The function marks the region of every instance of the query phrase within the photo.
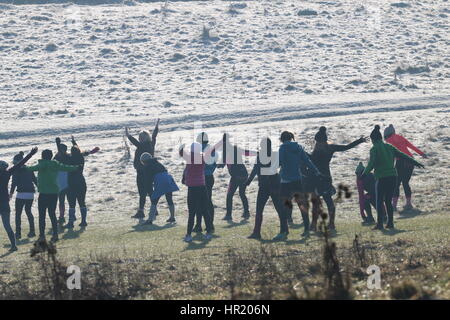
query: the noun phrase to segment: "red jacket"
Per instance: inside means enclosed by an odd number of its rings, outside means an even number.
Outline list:
[[[410,156],[411,157],[413,156],[409,149],[411,149],[420,155],[424,155],[424,153],[412,144],[405,138],[403,136],[396,134],[394,134],[385,139],[387,143],[388,143],[395,147],[400,151]]]

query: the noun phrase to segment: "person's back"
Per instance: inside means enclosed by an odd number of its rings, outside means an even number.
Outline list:
[[[301,160],[301,153],[303,150],[301,146],[296,142],[288,141],[281,144],[279,148],[280,168],[281,166],[280,172],[281,180],[284,182],[289,182],[301,180],[300,170]]]
[[[12,177],[12,183],[16,186],[18,194],[19,193],[34,193],[35,191],[34,182],[33,182],[35,178],[34,173],[29,171],[26,169],[22,167],[15,172]]]
[[[77,169],[75,167],[64,165],[55,160],[39,159],[37,165],[33,166],[26,167],[27,170],[34,171],[38,171],[38,175],[37,179],[38,183],[38,189],[39,193],[48,194],[58,194],[59,190],[57,179],[58,171],[62,170],[67,171],[72,171]]]
[[[396,176],[397,172],[394,165],[395,163],[395,153],[393,149],[392,145],[384,143],[381,139],[373,143],[373,146],[370,151],[371,157],[373,156],[373,163],[375,175],[375,178],[379,179],[379,178],[391,176]]]

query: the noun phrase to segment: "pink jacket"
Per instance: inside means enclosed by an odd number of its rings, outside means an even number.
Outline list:
[[[393,134],[384,140],[388,143],[395,147],[400,151],[410,156],[411,157],[413,157],[412,153],[408,150],[411,149],[420,155],[424,155],[424,153],[407,140],[407,139],[400,135],[396,134]]]

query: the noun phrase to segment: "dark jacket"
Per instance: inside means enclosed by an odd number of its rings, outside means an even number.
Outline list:
[[[158,173],[167,172],[166,168],[156,159],[154,158],[148,162],[145,166],[143,164],[142,169],[142,171],[141,171],[144,176],[144,180],[147,186],[153,186],[154,178]]]
[[[14,173],[26,163],[32,156],[32,154],[28,154],[25,158],[18,163],[12,167],[6,170],[0,172],[0,203],[7,203],[9,202],[9,198],[8,187],[9,181],[13,173]]]
[[[292,142],[285,142],[279,147],[280,174],[282,182],[291,182],[300,181],[302,178],[301,166],[304,165],[313,170],[316,175],[319,175],[320,173],[316,166],[312,163],[309,157],[302,147],[296,142],[290,141]]]
[[[146,152],[154,156],[155,147],[156,143],[156,138],[159,131],[159,127],[157,123],[152,133],[152,136],[151,141],[144,142],[142,143],[137,140],[137,139],[130,135],[127,136],[129,140],[136,148],[134,156],[133,165],[134,163],[134,168],[138,171],[142,170],[143,166],[140,160],[141,155]]]
[[[18,193],[35,193],[35,185],[37,185],[37,180],[35,175],[34,172],[31,172],[22,167],[13,173],[12,177],[11,192],[13,192],[16,188]]]
[[[359,139],[347,145],[343,145],[329,144],[323,147],[316,147],[313,151],[311,155],[311,159],[312,161],[322,174],[331,177],[330,163],[335,152],[343,152],[355,147],[364,141],[363,139]]]

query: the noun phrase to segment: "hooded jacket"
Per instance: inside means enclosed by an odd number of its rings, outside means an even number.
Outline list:
[[[302,173],[300,167],[303,165],[313,170],[316,175],[319,175],[320,173],[316,166],[312,162],[309,157],[301,146],[297,142],[289,141],[282,144],[279,149],[279,158],[281,182],[284,183],[299,181],[302,179]]]
[[[33,166],[28,166],[24,168],[30,171],[38,171],[38,178],[37,176],[38,184],[38,189],[39,193],[46,194],[59,194],[59,188],[57,183],[57,179],[58,171],[65,171],[69,172],[77,170],[79,166],[74,166],[66,165],[62,164],[55,160],[48,160],[40,159],[37,164]]]
[[[397,172],[395,168],[395,158],[397,157],[407,161],[415,165],[422,165],[415,160],[399,150],[390,144],[385,143],[381,140],[373,141],[373,146],[370,151],[370,157],[369,162],[366,168],[363,173],[363,175],[370,173],[374,168],[374,174],[376,179],[393,176],[397,176]]]

